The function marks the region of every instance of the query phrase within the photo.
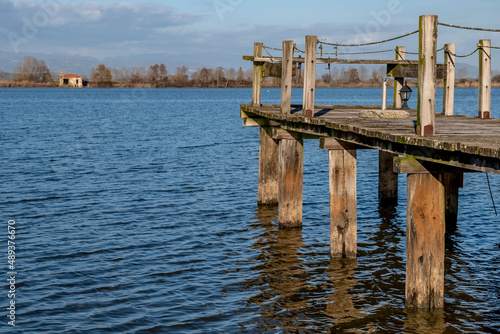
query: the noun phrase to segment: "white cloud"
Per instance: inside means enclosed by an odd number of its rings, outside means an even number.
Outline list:
[[[42,48],[57,48],[64,46],[71,48],[99,47],[108,45],[112,43],[122,43],[138,41],[153,41],[172,28],[189,26],[202,20],[202,16],[178,12],[167,6],[148,4],[84,2],[74,3],[62,3],[56,0],[51,0],[44,2],[29,0],[17,1],[13,3],[6,0],[0,0],[0,29],[9,32],[0,36],[0,50],[9,51],[6,47],[12,46],[12,39],[21,51],[29,51],[48,52]],[[124,50],[117,50],[118,54]]]

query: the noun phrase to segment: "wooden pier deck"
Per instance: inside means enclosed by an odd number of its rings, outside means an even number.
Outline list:
[[[371,63],[387,63],[387,76],[395,78],[393,113],[406,114],[401,110],[408,99],[404,92],[410,91],[404,83],[407,77],[418,78],[417,110],[409,110],[406,118],[373,118],[359,113],[374,110],[381,117],[387,107],[387,85],[383,83],[382,106],[315,106],[316,65],[330,62],[356,64],[371,62],[367,60],[334,60],[317,57],[318,36],[308,35],[305,39],[305,51],[298,50],[292,41],[283,41],[281,57],[263,57],[263,43],[254,43],[254,55],[243,58],[253,62],[252,104],[242,104],[240,110],[244,126],[260,126],[258,205],[277,205],[279,209],[279,225],[285,228],[302,227],[303,155],[303,139],[319,139],[320,148],[328,150],[329,159],[330,219],[330,253],[332,258],[355,258],[357,254],[357,224],[356,169],[358,149],[379,149],[379,197],[381,205],[396,205],[398,197],[398,174],[407,174],[406,276],[405,301],[407,307],[429,309],[444,308],[444,256],[445,230],[455,228],[458,209],[458,195],[465,172],[484,172],[500,174],[500,119],[491,119],[491,40],[480,40],[478,45],[480,69],[479,82],[478,117],[454,116],[455,44],[445,44],[444,64],[437,64],[437,46],[438,24],[437,16],[425,15],[420,17],[419,31],[376,43],[383,43],[419,32],[419,62],[405,61],[405,46],[397,46],[395,60],[378,60]],[[261,105],[262,77],[277,77],[281,79],[281,104]],[[304,64],[302,106],[291,105],[292,78]],[[443,114],[436,113],[436,82],[437,78],[444,79]],[[294,57],[295,51],[304,53],[304,57]]]
[[[359,149],[377,149],[396,154],[410,156],[426,161],[442,164],[442,171],[459,168],[469,172],[486,172],[500,174],[500,119],[482,119],[474,117],[460,116],[447,116],[436,114],[435,123],[436,132],[434,137],[423,137],[416,135],[417,110],[408,110],[410,117],[401,119],[393,118],[376,118],[360,117],[360,112],[368,110],[380,110],[380,106],[315,106],[314,117],[305,117],[301,106],[292,106],[291,114],[281,114],[281,105],[264,105],[257,107],[250,105],[241,105],[242,118],[249,118],[244,123],[248,126],[273,125],[287,131],[296,132],[298,137],[311,138],[334,138],[340,140],[347,146],[355,147]]]

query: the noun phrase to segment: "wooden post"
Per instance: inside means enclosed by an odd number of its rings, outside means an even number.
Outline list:
[[[454,102],[455,80],[455,74],[456,70],[455,65],[455,44],[445,44],[444,62],[447,66],[447,72],[446,77],[444,81],[443,96],[443,115],[448,116],[452,116],[454,112]]]
[[[445,201],[446,205],[445,209],[445,214],[446,234],[450,234],[456,231],[457,226],[458,208],[459,189],[463,182],[463,173],[444,173],[444,179]]]
[[[419,84],[417,106],[417,135],[428,137],[429,136],[434,136],[435,132],[435,119],[436,97],[436,65],[437,61],[436,57],[437,53],[437,28],[438,18],[434,15],[426,15],[420,16],[419,35],[419,55],[418,78]]]
[[[478,117],[480,118],[489,119],[491,116],[491,49],[491,39],[485,39],[479,41],[479,70],[479,112]]]
[[[337,150],[329,150],[329,166],[330,210],[330,250],[332,258],[356,258],[357,254],[357,209],[356,186],[356,150],[335,149]]]
[[[379,151],[379,193],[378,191],[380,204],[385,205],[396,205],[398,200],[398,174],[393,171],[393,160],[397,155],[383,151]]]
[[[283,41],[283,49],[282,66],[281,89],[281,114],[290,114],[291,104],[292,75],[293,61],[293,41]]]
[[[381,110],[386,110],[387,108],[387,79],[384,79],[382,85],[382,105]]]
[[[394,78],[394,108],[397,109],[401,109],[403,103],[401,98],[400,91],[402,88],[404,84],[404,78],[402,77],[398,77]],[[396,55],[395,59],[398,60],[404,60],[405,58],[405,52],[406,48],[403,46],[397,46],[396,49]]]
[[[302,227],[303,181],[303,141],[296,139],[281,139],[279,145],[279,224],[283,227],[287,228]]]
[[[310,117],[314,116],[315,91],[316,71],[317,38],[317,36],[308,35],[306,38],[305,63],[304,87],[303,96],[303,109],[305,114]]]
[[[407,267],[406,274],[406,306],[412,308],[421,308],[428,309],[443,308],[444,302],[444,276],[445,230],[445,198],[442,174],[407,174],[407,190],[408,194],[406,244]]]
[[[262,77],[263,64],[254,62],[253,70],[252,93],[252,106],[261,106],[261,95],[262,81],[263,75]],[[261,58],[263,55],[263,43],[254,43],[254,58]]]
[[[258,204],[262,206],[274,206],[278,205],[279,165],[279,145],[278,141],[272,138],[272,127],[266,126],[262,126],[260,129],[260,139],[259,162],[258,202]]]

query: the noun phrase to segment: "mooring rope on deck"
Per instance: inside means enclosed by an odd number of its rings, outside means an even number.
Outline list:
[[[438,25],[455,28],[469,30],[483,31],[496,32],[500,32],[500,29],[492,29],[484,28],[470,27],[455,25],[438,22]]]

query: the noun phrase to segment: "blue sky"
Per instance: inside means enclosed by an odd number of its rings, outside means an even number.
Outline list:
[[[499,0],[473,1],[467,0],[413,1],[391,0],[376,1],[360,0],[353,1],[235,0],[183,0],[159,1],[153,0],[117,1],[111,0],[89,1],[63,0],[0,0],[0,52],[23,54],[65,54],[106,59],[133,59],[135,65],[139,65],[142,57],[145,66],[156,60],[176,66],[183,62],[190,67],[210,66],[237,67],[245,65],[240,55],[252,53],[254,42],[263,42],[267,46],[280,47],[282,40],[294,39],[300,49],[307,33],[330,42],[365,42],[385,39],[418,29],[418,16],[425,14],[439,15],[439,22],[489,28],[500,28],[500,4]],[[466,54],[473,50],[480,38],[491,38],[493,46],[500,46],[500,33],[489,33],[468,31],[439,27],[439,47],[445,43],[457,43],[457,54]],[[419,51],[416,35],[399,41],[365,48],[344,48],[344,52],[383,50],[393,48],[397,45],[405,45],[408,51]],[[475,65],[478,57],[473,56],[459,61]],[[493,50],[493,68],[496,60],[500,63],[499,50]],[[381,57],[393,58],[392,52]]]

